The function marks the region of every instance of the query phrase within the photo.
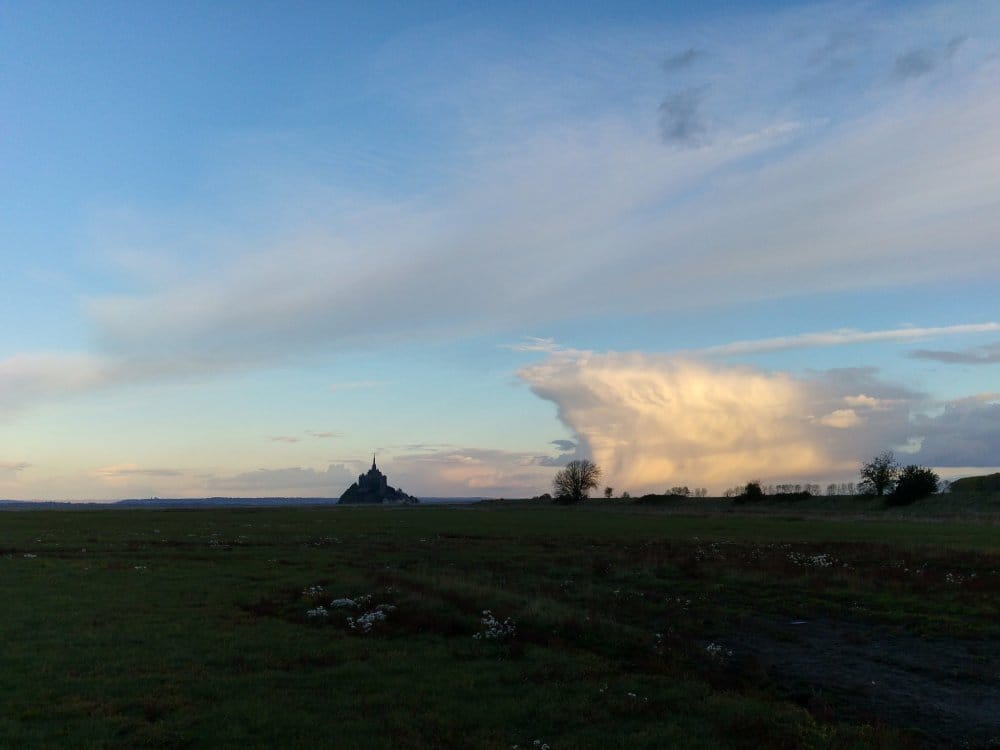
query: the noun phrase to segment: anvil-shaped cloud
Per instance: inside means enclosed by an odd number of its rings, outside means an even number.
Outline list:
[[[1000,411],[989,396],[946,407],[944,414],[911,419],[911,410],[925,404],[922,395],[882,380],[870,369],[835,370],[806,377],[666,355],[573,352],[555,354],[545,361],[522,369],[519,374],[538,396],[556,403],[561,421],[578,435],[584,447],[605,470],[609,482],[639,490],[661,491],[671,483],[702,482],[718,486],[738,484],[756,476],[803,481],[854,475],[859,459],[890,446],[919,446],[925,439],[935,452],[912,456],[911,461],[925,458],[952,465],[990,465],[987,456],[1000,456]],[[942,450],[942,438],[959,430],[959,422],[977,425],[966,451],[957,443],[950,452]]]

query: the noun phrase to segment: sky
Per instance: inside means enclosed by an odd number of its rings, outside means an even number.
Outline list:
[[[0,498],[85,500],[133,497],[338,496],[376,455],[391,484],[415,495],[521,497],[548,491],[558,466],[588,457],[603,469],[602,484],[634,494],[685,485],[717,493],[755,478],[772,483],[855,481],[860,462],[883,450],[951,477],[998,470],[1000,454],[1000,4],[952,2],[758,2],[262,3],[0,2]]]

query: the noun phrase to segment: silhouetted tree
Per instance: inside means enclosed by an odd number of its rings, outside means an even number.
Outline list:
[[[938,490],[939,484],[939,477],[932,469],[915,465],[908,465],[899,471],[895,486],[891,494],[886,499],[887,504],[894,505],[904,505],[912,503],[919,499],[935,494]]]
[[[735,502],[739,503],[756,502],[763,500],[765,496],[760,480],[752,480],[745,485],[735,498]]]
[[[555,501],[561,503],[576,503],[588,497],[590,490],[596,488],[601,474],[600,468],[590,460],[585,459],[572,461],[556,474],[553,482]]]
[[[688,497],[691,493],[690,489],[686,486],[675,486],[671,488],[666,494],[670,495]]]
[[[899,473],[899,467],[894,456],[891,451],[885,451],[861,466],[860,472],[861,489],[864,494],[873,494],[880,497],[892,490],[895,481]]]
[[[606,499],[610,499],[613,495],[613,488],[609,486],[604,488],[604,496]]]

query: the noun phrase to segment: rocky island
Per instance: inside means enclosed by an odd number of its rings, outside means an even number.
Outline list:
[[[367,473],[359,475],[358,481],[353,484],[340,496],[339,504],[418,504],[418,499],[388,485],[387,478],[376,466],[374,455],[372,465]]]

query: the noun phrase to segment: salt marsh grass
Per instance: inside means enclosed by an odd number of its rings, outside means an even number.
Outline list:
[[[615,507],[561,508],[492,504],[480,507],[379,509],[279,508],[166,511],[11,512],[0,515],[0,594],[8,604],[1,622],[4,714],[0,717],[1,747],[307,747],[379,748],[548,746],[553,749],[601,747],[909,747],[986,742],[1000,732],[994,712],[974,710],[998,691],[990,678],[1000,667],[1000,556],[997,527],[981,523],[690,515]],[[863,670],[877,683],[853,693],[847,689]],[[841,669],[848,648],[858,673]]]

